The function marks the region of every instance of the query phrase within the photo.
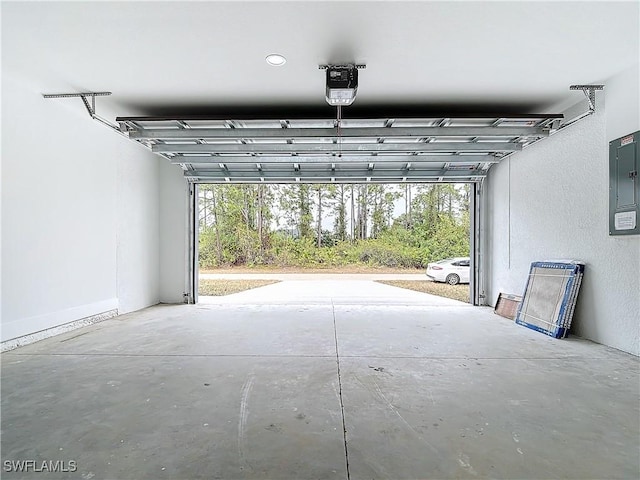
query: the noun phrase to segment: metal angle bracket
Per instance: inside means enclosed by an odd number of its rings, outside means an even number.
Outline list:
[[[96,115],[95,102],[95,97],[100,96],[110,96],[113,92],[84,92],[80,93],[74,93],[52,94],[43,94],[43,97],[47,99],[54,98],[81,98],[89,114],[92,118]],[[91,97],[91,105],[89,104],[88,97]]]
[[[351,68],[355,67],[357,69],[366,69],[366,64],[321,64],[317,67],[322,70],[325,70],[331,67],[340,68]]]
[[[107,120],[97,115],[95,101],[96,97],[101,96],[110,96],[113,92],[103,91],[101,92],[91,92],[69,93],[47,94],[43,94],[44,99],[63,98],[81,98],[84,105],[91,118],[98,121],[119,133],[124,134],[118,127]],[[90,97],[91,101],[88,101]]]
[[[587,99],[589,104],[589,108],[590,112],[595,112],[596,106],[596,96],[595,92],[598,90],[603,90],[605,85],[599,84],[596,85],[572,85],[568,88],[571,90],[581,90],[585,95]]]

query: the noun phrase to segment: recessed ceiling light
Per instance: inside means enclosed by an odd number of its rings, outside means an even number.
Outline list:
[[[266,61],[269,65],[276,66],[281,66],[285,64],[286,63],[286,59],[283,55],[277,54],[273,53],[275,54],[270,54],[266,57]]]

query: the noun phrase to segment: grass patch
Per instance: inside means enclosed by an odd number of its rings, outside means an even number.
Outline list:
[[[451,285],[444,283],[437,283],[432,281],[422,280],[414,281],[406,280],[380,280],[379,283],[430,294],[448,298],[464,302],[469,304],[469,285]]]
[[[279,283],[279,280],[233,280],[201,279],[200,278],[198,294],[204,296],[224,296],[276,283]]]

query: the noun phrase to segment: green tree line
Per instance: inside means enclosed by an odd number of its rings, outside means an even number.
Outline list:
[[[431,261],[454,256],[469,255],[469,186],[449,184],[301,184],[279,185],[260,184],[240,185],[212,184],[199,186],[199,255],[201,268],[235,265],[319,266],[336,266],[363,264],[393,267],[421,268]]]

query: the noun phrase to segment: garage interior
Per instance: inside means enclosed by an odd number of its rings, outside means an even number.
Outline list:
[[[609,234],[609,143],[640,130],[640,6],[635,2],[92,2],[2,3],[2,157],[1,404],[3,478],[545,478],[638,478],[640,473],[640,236]],[[199,182],[354,182],[471,182],[474,186],[472,305],[364,281],[284,282],[203,304],[193,304],[197,258],[194,252],[193,191]],[[500,292],[522,294],[531,261],[578,258],[587,265],[569,339],[556,340],[493,314]],[[338,109],[326,103],[324,65],[361,65],[356,102]],[[269,66],[264,59],[274,52],[287,57],[283,66]]]

